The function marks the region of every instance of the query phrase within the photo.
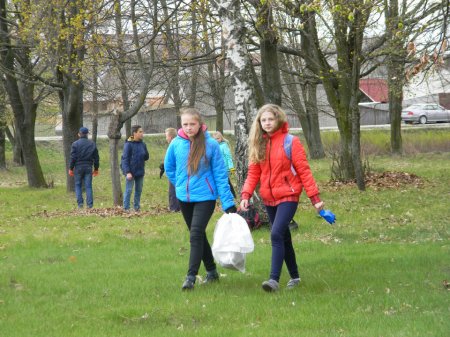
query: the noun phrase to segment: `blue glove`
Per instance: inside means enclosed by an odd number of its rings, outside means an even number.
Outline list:
[[[335,213],[334,215],[330,210],[322,210],[324,209],[320,210],[319,215],[323,218],[330,224],[334,224],[336,219]]]

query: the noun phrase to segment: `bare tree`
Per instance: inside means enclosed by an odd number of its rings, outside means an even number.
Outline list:
[[[423,45],[426,35],[435,35],[436,32],[440,33],[440,27],[449,20],[449,8],[450,4],[448,0],[429,4],[427,0],[415,1],[412,7],[406,0],[384,0],[384,6],[387,44],[385,48],[389,94],[389,106],[391,129],[391,153],[397,155],[402,154],[401,117],[403,94],[403,88],[409,78],[413,76],[418,72],[428,67],[428,61],[433,58],[423,57],[410,71],[406,69],[407,64],[411,62],[417,52],[416,47],[416,40],[422,40]],[[440,50],[440,44],[446,40],[446,30],[443,26],[441,36],[432,42],[435,49]],[[421,51],[422,56],[427,54],[427,51]],[[422,49],[427,50],[429,44]]]
[[[322,11],[318,11],[318,4],[307,1],[296,1],[294,5],[289,1],[284,2],[289,10],[300,19],[302,25],[308,29],[301,30],[302,38],[307,39],[310,53],[302,53],[303,58],[308,58],[308,64],[313,72],[319,76],[322,81],[329,103],[335,114],[341,139],[338,163],[339,167],[339,178],[345,180],[356,179],[359,190],[365,190],[365,184],[363,175],[360,148],[360,118],[358,105],[359,99],[359,80],[361,76],[360,70],[362,59],[362,46],[364,33],[374,2],[367,2],[340,0],[335,2],[325,1],[322,9],[328,8],[329,16],[325,17]],[[334,48],[336,67],[331,64],[327,57],[330,47],[327,47],[319,37],[319,33],[316,21],[317,17],[321,18],[323,24],[331,35],[330,43]]]
[[[4,76],[4,83],[15,119],[16,133],[15,141],[20,143],[27,172],[28,186],[41,188],[47,186],[38,157],[35,141],[35,124],[38,101],[34,96],[35,85],[33,81],[25,80],[19,80],[16,74],[22,74],[28,77],[28,79],[32,78],[33,64],[28,46],[22,44],[15,46],[11,39],[12,34],[6,0],[0,0],[0,41],[2,48],[0,52],[0,56],[2,61]],[[21,20],[20,16],[21,12],[16,12],[17,20]],[[28,0],[22,3],[25,7],[29,5]]]
[[[279,58],[284,80],[284,84],[287,88],[289,95],[289,99],[292,105],[292,109],[297,113],[309,151],[309,154],[312,159],[317,159],[325,157],[325,154],[321,138],[317,102],[316,89],[318,84],[313,78],[301,82],[297,79],[304,73],[308,73],[308,69],[298,69],[297,62],[291,62],[289,55],[283,53]],[[299,75],[294,77],[292,70]]]

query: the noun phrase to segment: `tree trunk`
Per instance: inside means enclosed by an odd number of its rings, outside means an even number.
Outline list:
[[[33,106],[26,108],[32,110],[26,112],[27,116],[22,124],[21,135],[21,139],[25,164],[27,172],[28,186],[33,187],[39,188],[48,187],[43,174],[39,160],[36,147],[35,138],[35,128],[36,110],[37,106],[33,104]]]
[[[34,101],[34,85],[31,83],[19,83],[14,74],[18,66],[20,72],[25,73],[29,70],[23,68],[19,65],[15,65],[16,57],[9,35],[8,26],[6,19],[8,16],[5,1],[0,0],[0,43],[4,46],[0,52],[3,67],[7,69],[4,77],[5,87],[14,115],[16,126],[16,142],[20,142],[27,173],[28,185],[35,188],[47,187],[38,157],[34,137],[37,104]],[[30,64],[26,48],[22,57],[23,64]]]
[[[120,131],[122,127],[123,123],[120,122],[120,112],[115,111],[117,113],[112,115],[109,127],[108,135],[109,141],[109,150],[111,178],[113,198],[113,206],[121,206],[123,203],[123,197],[120,178],[121,174],[119,165],[120,161],[118,153],[119,153],[119,144],[121,137]]]
[[[6,149],[6,140],[4,126],[0,126],[0,170],[5,170],[6,168],[6,155],[5,157]]]
[[[325,157],[325,153],[322,142],[321,137],[320,129],[319,116],[317,102],[317,87],[316,83],[306,84],[307,98],[305,101],[305,106],[307,114],[307,119],[309,127],[307,136],[309,140],[309,152],[311,159],[319,159]]]
[[[257,5],[258,20],[257,21],[257,28],[260,32],[261,70],[262,83],[264,94],[264,103],[272,103],[281,106],[282,102],[282,88],[279,68],[277,47],[278,39],[277,33],[274,29],[275,26],[273,18],[272,2],[266,1]]]
[[[123,18],[122,13],[121,4],[120,0],[114,0],[115,22],[115,31],[117,43],[118,51],[118,61],[116,64],[119,79],[121,87],[121,95],[122,101],[123,111],[128,111],[130,103],[127,82],[127,70],[125,65],[126,63],[126,51],[124,46],[123,37],[123,33],[122,24]],[[128,139],[131,135],[131,118],[125,122],[125,138]]]
[[[9,137],[13,139],[14,139],[13,146],[13,162],[15,166],[24,166],[25,163],[23,154],[21,137],[20,136],[20,128],[16,119],[14,117],[14,134],[10,133],[12,137]]]
[[[24,163],[22,152],[21,144],[19,139],[15,137],[15,136],[7,126],[5,130],[6,135],[8,139],[12,146],[13,152],[13,161],[14,165],[18,166],[22,166]],[[14,126],[14,130],[16,129]]]
[[[401,155],[403,151],[402,145],[401,124],[401,115],[403,96],[403,87],[405,79],[404,75],[406,59],[407,58],[405,49],[403,45],[403,34],[398,35],[399,29],[399,20],[400,22],[398,0],[390,0],[389,3],[385,2],[385,12],[386,32],[388,44],[387,64],[388,76],[389,113],[390,117],[390,126],[391,136],[390,141],[391,149],[391,153],[395,155]]]
[[[351,97],[350,102],[351,116],[352,138],[351,148],[353,167],[354,167],[356,182],[359,190],[364,192],[365,188],[364,170],[362,166],[360,140],[360,113],[358,104],[360,99],[359,83],[360,79],[360,59],[363,35],[363,27],[356,26],[354,36],[354,47],[352,63],[351,84]],[[355,11],[355,18],[356,22],[359,22],[358,18],[361,14],[359,11]]]
[[[74,178],[68,175],[68,172],[70,161],[71,144],[78,139],[78,131],[82,124],[82,107],[83,87],[81,80],[77,83],[73,82],[67,75],[63,75],[64,79],[65,87],[60,93],[60,103],[62,107],[63,142],[64,155],[66,167],[66,189],[69,193],[74,191]]]
[[[245,29],[240,11],[240,2],[237,0],[231,1],[213,1],[216,7],[222,20],[222,29],[225,41],[226,51],[228,57],[230,76],[233,80],[233,84],[236,112],[235,134],[236,138],[236,146],[235,151],[238,191],[240,192],[247,176],[248,162],[247,145],[250,120],[254,118],[257,111],[254,99],[254,93],[251,75],[251,67],[245,42]]]
[[[259,78],[256,72],[254,65],[250,62],[250,69],[251,73],[255,99],[256,107],[259,108],[263,106],[265,102],[264,92],[263,88],[260,83]],[[249,127],[250,129],[252,120],[250,119],[249,118],[249,122],[248,129]]]
[[[93,84],[92,99],[93,103],[92,118],[92,131],[91,129],[92,141],[97,144],[98,126],[98,91],[99,87],[98,82],[98,70],[97,65],[94,61],[93,70]]]
[[[0,170],[2,170],[6,169],[6,138],[5,131],[7,127],[6,118],[6,97],[3,85],[4,84],[0,83]]]
[[[403,152],[403,147],[401,129],[401,117],[402,105],[403,97],[402,88],[397,87],[397,90],[395,85],[389,84],[389,102],[390,124],[391,124],[390,131],[391,139],[390,137],[391,153],[395,155],[401,155]],[[401,68],[397,64],[397,69]],[[404,74],[400,74],[396,76],[401,76]],[[387,76],[391,78],[391,74]],[[389,70],[387,74],[391,73]],[[399,95],[399,90],[401,92]]]

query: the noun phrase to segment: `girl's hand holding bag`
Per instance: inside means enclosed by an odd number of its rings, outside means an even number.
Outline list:
[[[247,253],[251,253],[254,249],[254,243],[246,220],[236,213],[231,213],[229,214],[224,214],[218,221],[215,228],[214,233],[212,249],[213,256],[218,264],[225,268],[242,271],[245,272],[245,257]]]

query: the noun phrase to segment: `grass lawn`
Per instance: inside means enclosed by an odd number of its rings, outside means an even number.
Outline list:
[[[100,176],[94,179],[94,199],[96,212],[76,212],[75,195],[66,193],[63,155],[61,145],[55,142],[39,143],[39,155],[47,179],[54,181],[55,188],[42,190],[26,188],[26,174],[23,168],[12,167],[0,173],[0,337],[79,336],[328,336],[450,336],[450,292],[444,285],[445,280],[450,281],[450,153],[444,151],[410,154],[400,157],[391,157],[379,152],[368,158],[373,172],[395,171],[418,175],[418,183],[394,182],[368,186],[367,192],[359,192],[355,186],[329,184],[330,159],[310,161],[327,207],[337,214],[337,224],[332,227],[316,216],[309,201],[303,195],[295,219],[301,227],[292,234],[302,280],[298,289],[286,290],[288,275],[283,268],[279,293],[269,294],[262,291],[260,283],[268,277],[271,251],[269,229],[263,228],[253,232],[255,251],[247,256],[247,270],[245,274],[220,268],[221,281],[207,286],[198,284],[193,292],[182,292],[181,287],[187,268],[189,253],[188,233],[180,214],[167,213],[167,179],[159,179],[159,164],[164,156],[164,138],[147,137],[146,141],[151,152],[144,184],[141,216],[125,215],[110,209],[112,200],[108,163],[108,143],[102,139],[99,144],[101,159]],[[386,144],[385,135],[365,134],[368,144]],[[409,149],[413,140],[432,142],[433,137],[408,134],[405,138]],[[450,131],[439,131],[439,144],[450,144]],[[215,221],[222,215],[218,210],[207,229],[211,242]],[[204,277],[203,266],[199,273]]]

